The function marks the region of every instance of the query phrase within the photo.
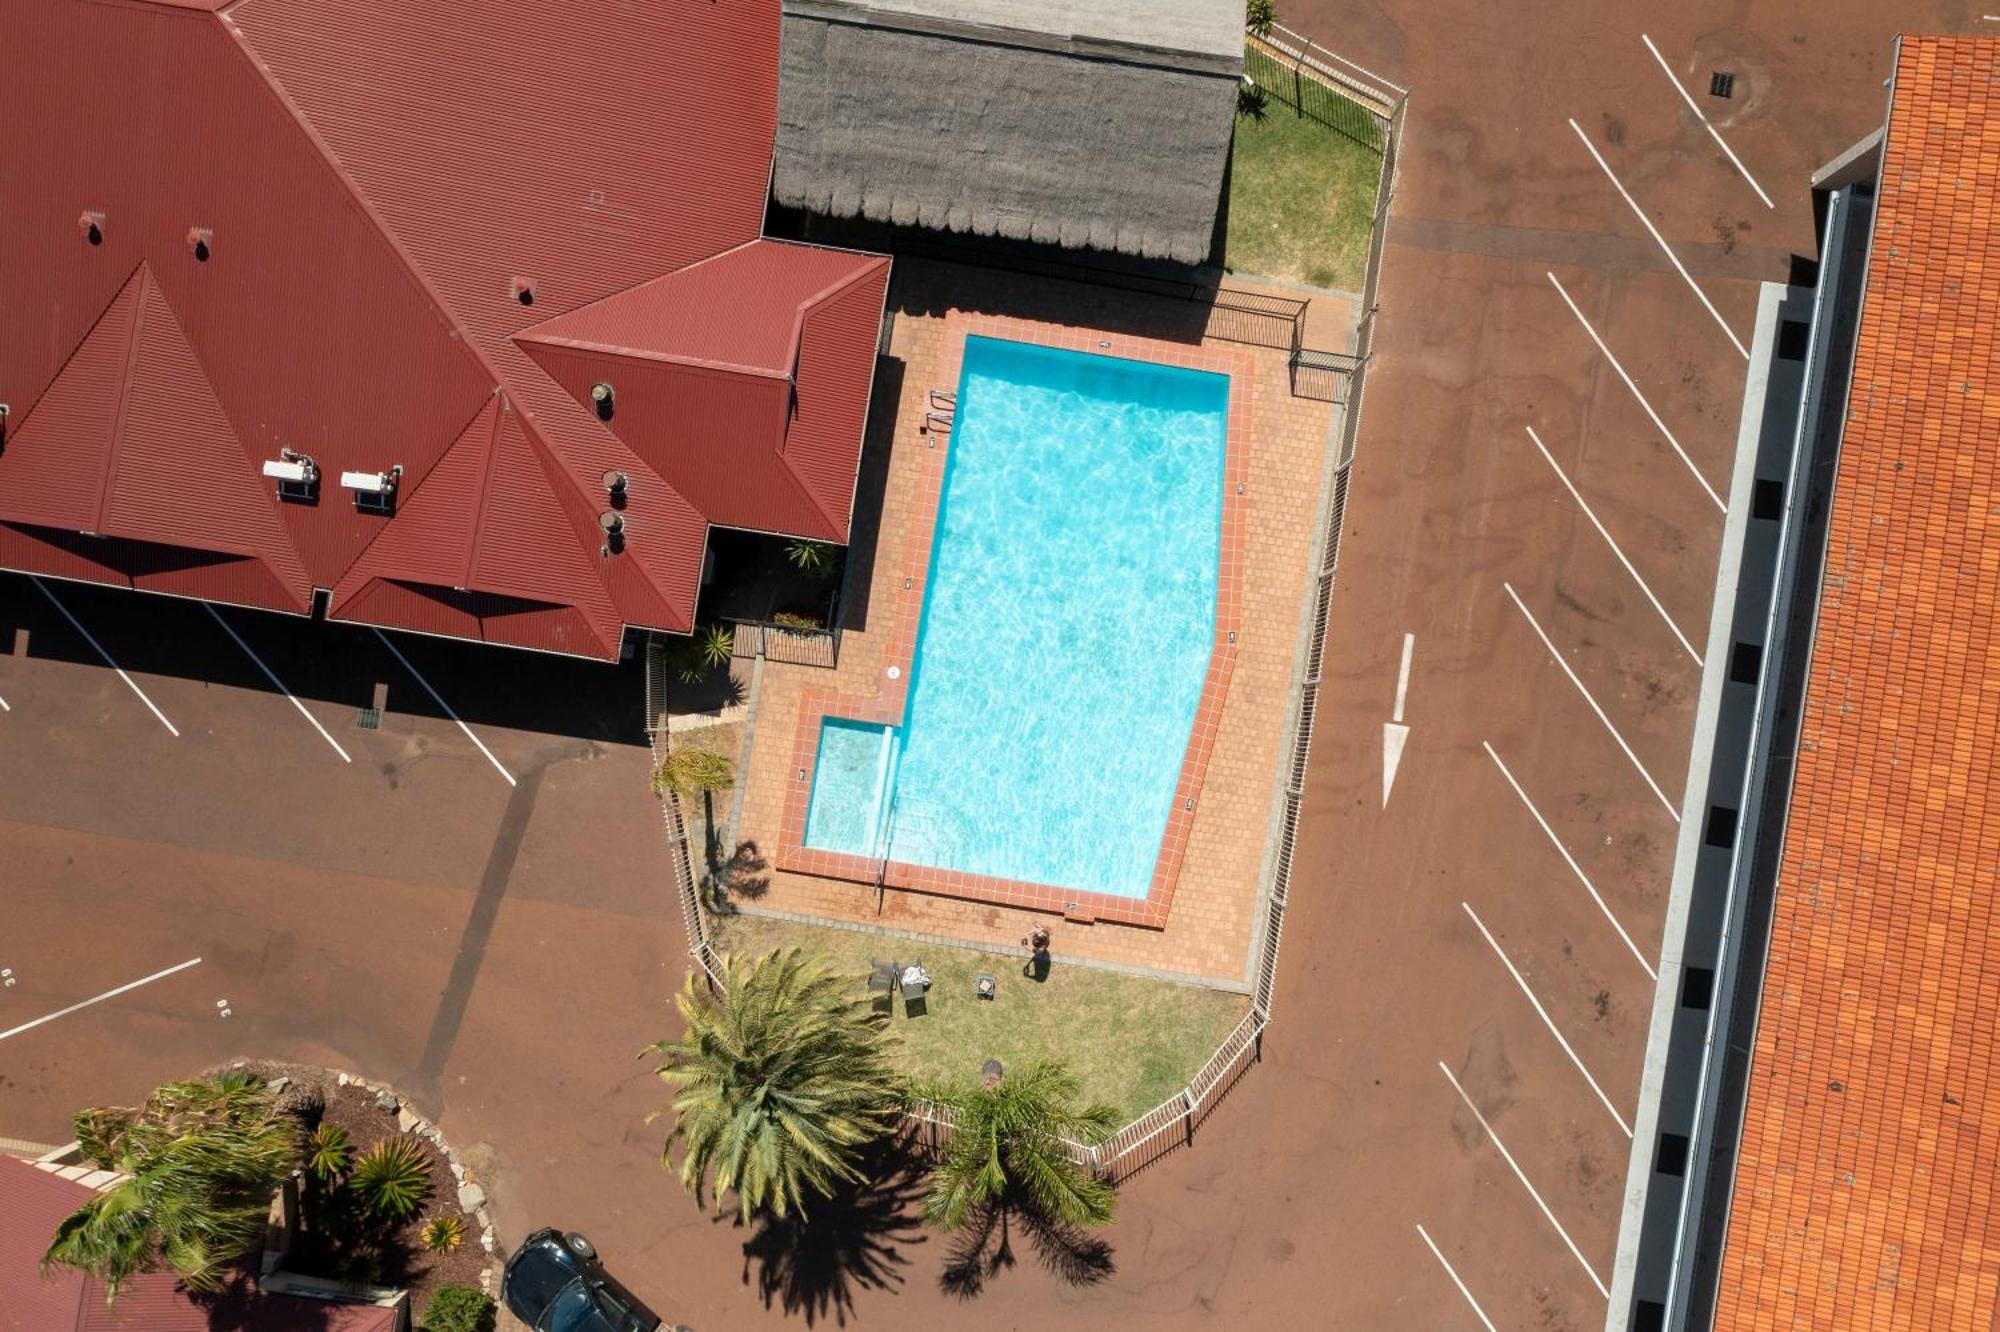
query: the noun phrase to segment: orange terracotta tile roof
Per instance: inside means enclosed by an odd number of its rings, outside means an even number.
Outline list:
[[[1993,368],[2000,353],[2000,40],[1907,36],[1900,45],[1845,433],[1833,494],[1827,557],[1714,1326],[1732,1332],[1790,1329],[1994,1329],[2000,1297],[2000,1103],[2000,912],[2000,802],[1994,799],[1996,737],[2000,737],[2000,405]]]

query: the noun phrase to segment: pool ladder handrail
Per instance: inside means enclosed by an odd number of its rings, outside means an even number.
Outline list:
[[[882,913],[885,905],[886,891],[886,872],[893,840],[898,803],[896,796],[892,794],[885,821],[885,828],[878,855],[875,886],[877,901],[876,905],[878,918]]]
[[[929,391],[927,408],[922,429],[923,433],[949,435],[954,428],[956,407],[956,394],[934,388]]]

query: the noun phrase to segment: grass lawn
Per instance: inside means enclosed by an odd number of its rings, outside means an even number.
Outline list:
[[[1224,266],[1236,272],[1358,292],[1363,285],[1382,153],[1272,97],[1261,120],[1243,113],[1236,117],[1228,189]]]
[[[990,1056],[1013,1068],[1042,1057],[1064,1058],[1083,1081],[1086,1097],[1108,1101],[1128,1120],[1150,1110],[1183,1087],[1248,1010],[1248,997],[1061,963],[1061,924],[1056,925],[1057,959],[1047,980],[1039,984],[1023,975],[1024,959],[743,915],[713,919],[717,950],[755,953],[793,944],[821,953],[853,976],[857,993],[863,993],[872,957],[922,963],[934,979],[924,1017],[908,1018],[898,998],[890,1027],[899,1039],[898,1060],[913,1077],[976,1080],[981,1063]],[[975,998],[974,979],[982,971],[998,977],[998,997],[988,1002]]]

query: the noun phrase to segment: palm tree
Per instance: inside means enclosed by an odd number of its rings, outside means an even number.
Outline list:
[[[734,1191],[743,1220],[767,1210],[779,1218],[804,1210],[810,1195],[829,1196],[840,1183],[859,1180],[859,1149],[887,1133],[897,1120],[897,1084],[888,1060],[885,1020],[855,993],[852,981],[793,946],[751,960],[724,954],[726,995],[716,999],[691,975],[676,1002],[686,1026],[680,1041],[660,1041],[641,1053],[661,1056],[657,1076],[679,1088],[671,1104],[677,1118],[662,1153],[662,1166],[671,1170],[675,1142],[685,1147],[677,1175],[698,1201],[710,1171],[717,1196]]]
[[[942,1105],[954,1112],[954,1127],[932,1175],[924,1207],[925,1219],[948,1233],[993,1210],[1018,1210],[1063,1227],[1098,1227],[1113,1220],[1116,1196],[1111,1186],[1077,1163],[1065,1148],[1064,1139],[1089,1147],[1108,1138],[1119,1123],[1118,1111],[1104,1103],[1076,1104],[1082,1085],[1063,1063],[1044,1060],[1021,1072],[989,1077],[979,1085],[954,1084],[916,1088],[912,1098]]]
[[[652,778],[652,789],[657,796],[670,791],[682,799],[728,789],[734,784],[734,764],[728,756],[702,746],[692,744],[671,749],[655,769]]]
[[[161,1086],[139,1109],[101,1108],[81,1112],[74,1121],[79,1143],[97,1165],[129,1176],[63,1220],[42,1260],[42,1270],[67,1266],[103,1280],[111,1303],[129,1276],[166,1265],[195,1290],[215,1290],[225,1283],[230,1265],[263,1240],[266,1216],[274,1193],[298,1162],[300,1147],[296,1124],[276,1107],[275,1098],[253,1075],[232,1073]]]

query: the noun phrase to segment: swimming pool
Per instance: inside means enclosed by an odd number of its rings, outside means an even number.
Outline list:
[[[829,715],[821,723],[804,834],[806,847],[1124,898],[1148,894],[1214,650],[1230,380],[1228,375],[973,335],[967,340],[903,722],[890,727]]]

